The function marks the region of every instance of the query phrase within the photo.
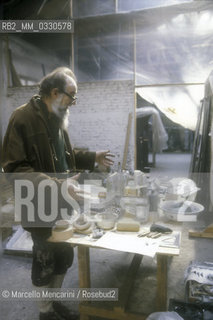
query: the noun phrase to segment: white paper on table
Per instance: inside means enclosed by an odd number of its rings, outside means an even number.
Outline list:
[[[137,235],[121,234],[110,232],[108,232],[104,235],[98,240],[97,241],[95,245],[103,248],[122,251],[127,252],[136,253],[147,256],[154,257],[158,249],[159,245],[159,241],[155,240],[157,239],[145,238],[137,237]]]

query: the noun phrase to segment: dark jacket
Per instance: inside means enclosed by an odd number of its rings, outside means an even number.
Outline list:
[[[46,107],[44,103],[40,100],[39,96],[34,96],[29,103],[22,106],[16,109],[11,116],[4,140],[3,145],[3,166],[4,172],[41,172],[52,173],[56,172],[54,161],[55,155],[51,135],[48,124],[41,109]],[[63,130],[65,141],[66,158],[70,171],[76,171],[76,169],[84,169],[93,170],[95,161],[95,152],[88,152],[76,151],[72,149],[67,132]]]
[[[16,109],[11,116],[5,136],[3,144],[3,168],[5,173],[14,173],[11,175],[17,179],[17,174],[21,175],[21,178],[30,179],[36,188],[41,180],[52,178],[59,185],[63,182],[55,175],[53,178],[51,174],[56,174],[56,171],[54,159],[55,155],[54,146],[47,118],[42,108],[47,108],[40,98],[39,96],[34,96],[30,101],[30,102]],[[65,145],[66,158],[68,167],[71,172],[82,169],[92,170],[94,168],[95,160],[95,152],[88,152],[76,151],[72,149],[67,132],[63,130]]]

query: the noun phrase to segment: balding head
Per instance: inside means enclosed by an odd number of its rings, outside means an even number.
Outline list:
[[[61,92],[65,91],[68,83],[72,83],[76,88],[77,91],[77,80],[72,70],[66,67],[59,67],[47,75],[41,80],[40,85],[39,94],[43,97],[49,97],[51,93],[52,89],[56,88]]]

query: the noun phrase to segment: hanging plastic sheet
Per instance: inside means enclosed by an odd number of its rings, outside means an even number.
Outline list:
[[[152,120],[153,140],[153,150],[155,153],[160,152],[164,149],[168,148],[167,147],[167,144],[168,136],[162,122],[159,112],[153,107],[143,107],[141,108],[137,108],[136,111],[136,116],[137,118],[146,116],[150,115],[152,116]]]
[[[188,12],[180,14],[178,9],[173,8],[169,10],[164,14],[160,11],[147,10],[146,14],[143,19],[136,19],[136,80],[137,84],[145,85],[189,83],[204,83],[210,72],[213,67],[212,51],[213,41],[212,37],[213,19],[213,13],[209,10]]]
[[[104,18],[95,18],[85,22],[84,20],[76,22],[76,35],[75,50],[76,72],[79,81],[119,80],[133,80],[133,38],[132,36],[133,32],[132,21],[127,16],[119,19],[114,16],[110,17]]]
[[[198,113],[200,104],[200,100],[202,99],[204,92],[204,85],[197,85],[195,86],[174,86],[152,87],[136,88],[136,92],[146,100],[155,105],[170,119],[186,128],[191,130],[195,130],[196,126]]]
[[[213,1],[169,1],[165,0],[155,1],[127,1],[119,0],[115,2],[109,1],[94,1],[97,9],[90,13],[82,12],[81,0],[78,6],[78,16],[92,16],[98,10],[99,17],[76,20],[76,31],[75,52],[76,70],[79,81],[114,80],[131,79],[135,78],[137,87],[142,86],[143,90],[137,89],[137,92],[149,101],[151,101],[172,120],[191,130],[195,130],[199,105],[203,96],[204,84],[210,72],[213,68],[213,40],[212,36],[213,20]]]
[[[164,7],[182,3],[193,2],[193,0],[142,0],[144,1],[138,0],[90,0],[88,6],[88,0],[73,0],[74,14],[74,18],[87,17],[94,16],[103,15],[122,12],[129,12],[133,10],[139,10],[160,7]]]
[[[159,15],[159,18],[150,16],[150,22],[145,26],[144,21],[136,21],[136,83],[146,87],[136,89],[137,92],[144,98],[150,102],[154,103],[168,118],[188,129],[195,130],[197,121],[198,111],[204,91],[204,83],[210,72],[213,67],[212,52],[213,42],[212,38],[213,14],[211,10],[198,11],[181,14],[175,14],[175,10],[170,10],[167,17]],[[147,15],[145,20],[148,21]]]
[[[161,1],[161,7],[125,13],[120,13],[116,14],[109,10],[108,14],[86,19],[80,19],[75,21],[75,38],[76,68],[80,71],[81,77],[80,81],[108,79],[112,80],[119,79],[132,79],[134,72],[134,62],[136,63],[136,85],[145,85],[204,83],[210,72],[213,67],[212,51],[213,43],[212,35],[213,21],[213,5],[212,1],[198,1],[186,2],[178,5],[179,1]],[[100,9],[97,14],[105,11],[108,2],[99,1],[97,8]],[[147,7],[153,5],[157,1],[143,1]],[[118,3],[121,10],[126,8],[124,1]],[[134,61],[134,45],[135,43],[135,51],[136,61]],[[136,5],[136,0],[131,2]]]

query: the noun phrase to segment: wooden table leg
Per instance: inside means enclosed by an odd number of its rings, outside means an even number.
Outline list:
[[[89,247],[82,246],[78,246],[78,263],[79,281],[79,287],[82,288],[90,288],[90,260],[89,251]]]
[[[133,258],[130,266],[127,273],[126,278],[122,286],[119,290],[119,300],[114,306],[113,310],[118,313],[120,314],[125,313],[125,310],[129,299],[130,293],[131,295],[131,290],[134,284],[134,279],[140,266],[143,256],[138,254],[135,254]]]
[[[78,263],[79,281],[79,287],[82,288],[90,288],[90,262],[89,251],[89,247],[82,246],[78,246]],[[80,312],[80,320],[89,320],[89,316]]]
[[[81,314],[80,312],[80,320],[89,320],[89,316],[84,314]]]
[[[167,309],[167,264],[168,256],[158,254],[157,257],[157,307],[157,311],[166,311]]]

